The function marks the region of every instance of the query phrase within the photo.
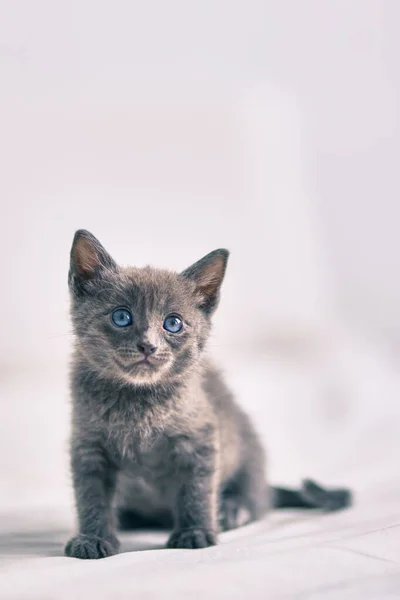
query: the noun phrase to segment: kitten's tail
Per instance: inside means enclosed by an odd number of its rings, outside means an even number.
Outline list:
[[[272,487],[273,499],[273,508],[292,508],[319,509],[326,512],[339,510],[351,506],[352,502],[352,494],[350,490],[346,488],[342,488],[326,489],[310,479],[304,479],[300,490],[294,490],[277,487]]]

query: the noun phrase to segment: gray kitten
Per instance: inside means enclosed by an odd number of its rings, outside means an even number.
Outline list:
[[[266,480],[264,451],[249,419],[234,401],[221,376],[205,356],[205,349],[228,259],[228,251],[222,249],[212,252],[180,274],[151,268],[123,268],[118,266],[95,237],[81,229],[75,235],[72,246],[69,278],[72,306],[71,310],[76,342],[72,365],[72,392],[73,402],[71,462],[80,532],[67,543],[65,551],[68,556],[83,558],[99,558],[117,554],[119,545],[115,526],[126,529],[159,526],[173,529],[167,544],[169,548],[203,548],[217,543],[217,532],[237,527],[240,509],[247,511],[248,520],[261,519],[272,505],[333,510],[349,505],[350,495],[347,490],[326,490],[311,481],[305,481],[300,492],[269,487]]]

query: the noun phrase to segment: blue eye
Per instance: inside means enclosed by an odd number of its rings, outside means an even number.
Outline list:
[[[112,320],[114,324],[118,327],[126,327],[132,324],[132,315],[130,311],[124,308],[118,308],[113,311],[112,316]]]
[[[177,315],[174,314],[167,316],[164,321],[163,326],[165,330],[171,333],[178,333],[182,330],[183,326],[183,322],[182,319]]]

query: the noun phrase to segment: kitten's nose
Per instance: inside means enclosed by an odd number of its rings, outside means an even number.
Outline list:
[[[146,356],[148,356],[152,354],[156,351],[157,347],[150,343],[146,342],[141,342],[143,343],[137,344],[137,349]]]

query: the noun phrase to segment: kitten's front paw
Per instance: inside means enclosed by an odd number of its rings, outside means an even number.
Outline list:
[[[167,543],[167,548],[181,548],[190,549],[203,548],[217,544],[217,537],[214,531],[199,529],[189,529],[187,530],[180,530],[172,533]]]
[[[117,554],[119,547],[119,542],[115,536],[105,539],[92,535],[79,534],[70,539],[65,548],[65,555],[71,557],[83,559],[96,559],[103,558]]]

